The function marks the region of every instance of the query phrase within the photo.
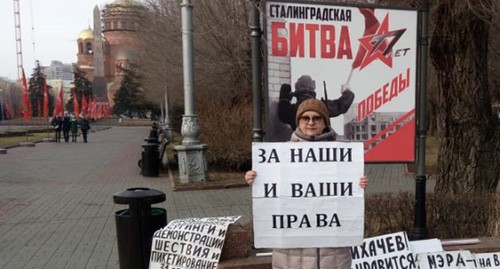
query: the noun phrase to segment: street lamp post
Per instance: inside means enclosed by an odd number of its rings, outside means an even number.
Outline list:
[[[251,33],[250,34],[252,42],[251,44],[252,48],[252,79],[253,101],[253,142],[262,142],[263,140],[262,120],[261,91],[261,70],[260,65],[261,40],[260,17],[260,13],[259,9],[260,4],[260,0],[253,0],[253,7],[251,13],[251,26],[250,24]]]
[[[192,14],[193,5],[191,0],[183,0],[181,4],[182,43],[183,59],[184,98],[184,113],[182,120],[181,133],[183,137],[182,144],[175,147],[178,154],[179,166],[179,175],[180,181],[184,183],[208,181],[208,171],[206,157],[207,144],[200,144],[199,138],[200,130],[197,117],[195,113],[194,86],[194,60]]]
[[[419,49],[420,53],[419,58],[419,79],[418,83],[420,88],[418,99],[418,113],[417,130],[418,140],[417,161],[418,165],[417,174],[415,180],[415,205],[413,235],[413,240],[421,240],[427,238],[426,218],[426,207],[425,203],[426,197],[425,155],[426,123],[426,106],[427,74],[427,60],[428,38],[428,24],[429,0],[423,0],[421,11],[419,11],[419,21],[420,25],[419,32]]]
[[[1,118],[1,122],[5,121],[4,120],[4,108],[3,99],[4,101],[3,94],[3,89],[0,89],[0,105],[1,115],[0,113]],[[5,154],[7,153],[7,149],[5,149],[0,147],[0,154]]]

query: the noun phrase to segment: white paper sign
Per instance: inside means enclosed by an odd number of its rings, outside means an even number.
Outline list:
[[[443,251],[442,245],[440,240],[436,238],[432,239],[409,241],[410,249],[414,254],[429,252],[438,252]]]
[[[413,241],[409,241],[405,232],[401,232],[364,239],[363,244],[351,248],[353,259],[351,269],[459,269],[466,268],[475,269],[500,269],[500,252],[490,253],[475,253],[473,254],[468,251],[443,251],[442,243],[438,238]]]
[[[351,268],[356,269],[373,269],[396,268],[403,268],[407,269],[416,267],[416,262],[409,246],[409,241],[405,232],[397,232],[399,233],[394,233],[365,239],[361,245],[352,247],[352,255],[353,259]]]
[[[359,179],[364,174],[363,143],[323,142],[303,142],[297,143],[287,142],[285,143],[254,143],[252,147],[253,170],[257,171],[257,176],[252,186],[254,231],[254,243],[256,248],[292,248],[354,246],[362,243],[364,227],[364,191],[359,185]]]
[[[229,217],[198,218],[180,219],[172,221],[165,227],[155,232],[153,236],[151,256],[149,269],[161,269],[165,268],[174,269],[196,268],[211,269],[216,269],[223,246],[228,225],[238,220],[241,216],[231,216]]]
[[[476,268],[485,269],[500,269],[500,252],[497,252],[493,253],[477,253],[473,254],[475,262]]]
[[[417,262],[421,269],[461,269],[476,268],[474,258],[472,254],[468,251],[446,251],[442,252],[422,253],[417,255]]]

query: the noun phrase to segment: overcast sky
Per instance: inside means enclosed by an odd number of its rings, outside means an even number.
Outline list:
[[[76,40],[80,32],[89,27],[93,28],[93,10],[96,5],[102,10],[105,4],[110,4],[115,0],[19,0],[23,63],[26,76],[30,76],[33,71],[35,60],[39,60],[41,64],[45,66],[49,65],[53,59],[66,63],[75,63],[77,59],[77,45]],[[14,0],[0,0],[0,77],[6,77],[10,79],[17,79],[17,65],[14,10]]]

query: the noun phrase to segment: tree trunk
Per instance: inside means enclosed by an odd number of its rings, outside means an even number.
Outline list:
[[[430,50],[430,56],[435,67],[438,80],[437,101],[437,123],[438,135],[440,139],[437,182],[435,192],[443,194],[454,194],[474,192],[495,192],[497,187],[500,173],[500,131],[491,109],[491,102],[488,84],[488,35],[493,7],[492,0],[439,0],[434,3],[436,9],[434,15],[435,23]]]

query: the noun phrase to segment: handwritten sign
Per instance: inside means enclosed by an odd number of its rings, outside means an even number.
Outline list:
[[[416,262],[409,246],[409,241],[405,232],[397,232],[399,233],[394,233],[365,239],[361,245],[352,247],[352,254],[353,260],[351,268],[356,269],[401,268],[416,268],[415,262]]]
[[[435,269],[439,268],[446,269],[461,269],[476,268],[474,258],[472,254],[468,251],[446,251],[442,252],[438,252],[422,253],[417,255],[417,259],[420,269]]]
[[[475,264],[476,268],[485,269],[500,269],[500,252],[496,252],[494,253],[479,253],[473,254],[474,256]]]
[[[166,227],[155,232],[153,236],[152,249],[150,259],[150,269],[161,269],[165,268],[174,269],[197,268],[210,269],[216,269],[223,246],[228,225],[238,220],[240,216],[232,216],[228,217],[196,218],[173,220]]]

